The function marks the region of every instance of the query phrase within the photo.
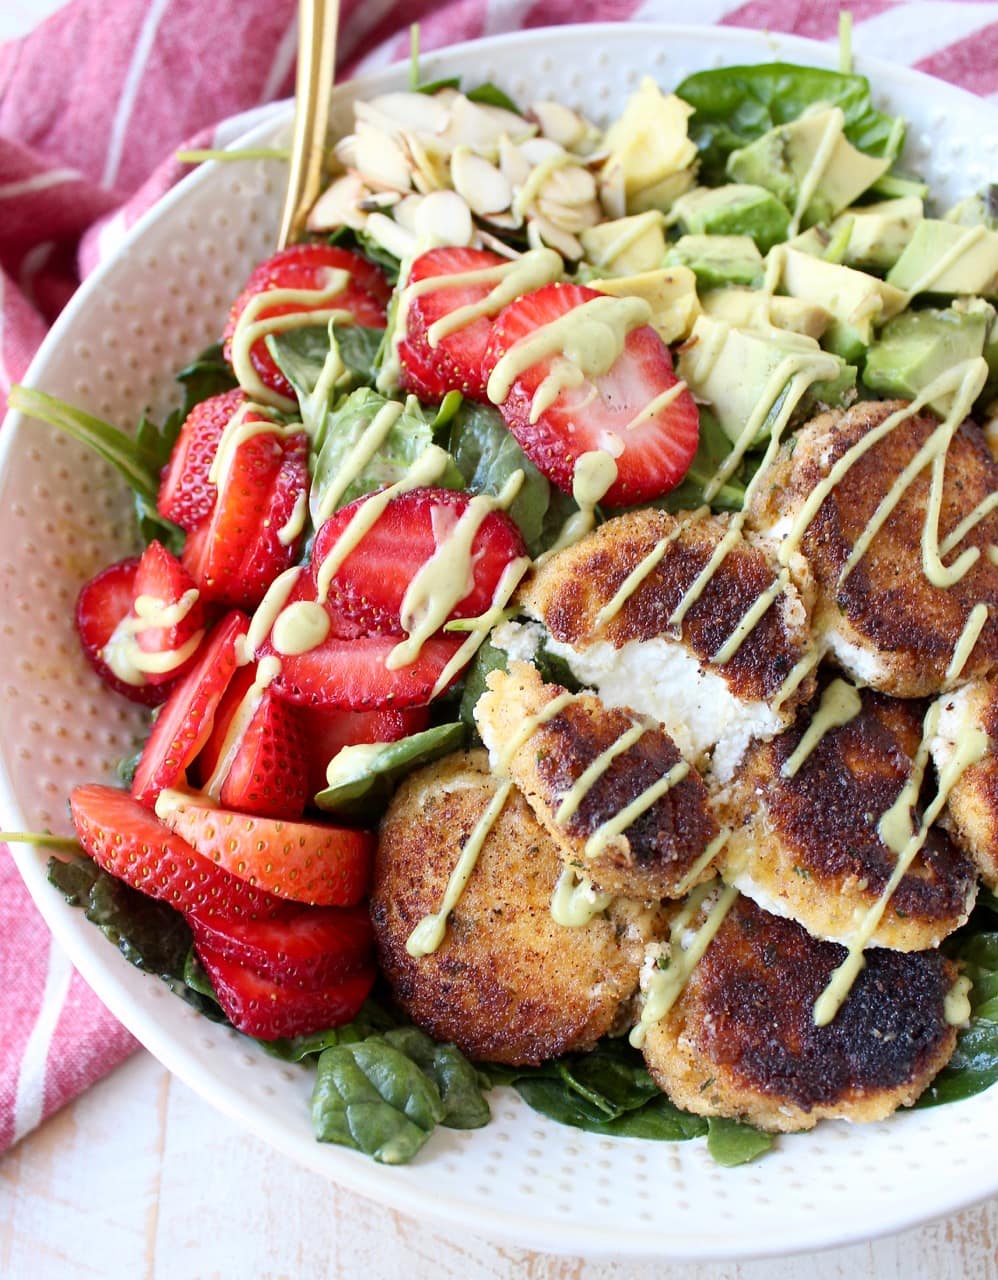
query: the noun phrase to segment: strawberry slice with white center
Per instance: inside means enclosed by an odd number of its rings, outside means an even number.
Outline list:
[[[571,494],[576,463],[583,454],[603,451],[614,458],[618,476],[602,497],[608,506],[625,506],[653,500],[675,487],[685,476],[697,450],[699,431],[698,410],[687,388],[679,388],[668,349],[650,324],[639,324],[624,335],[619,354],[607,370],[589,375],[581,365],[605,362],[611,331],[583,333],[584,316],[564,324],[569,313],[606,296],[583,286],[557,282],[525,295],[505,308],[496,319],[484,361],[489,391],[514,437],[538,468],[563,491]],[[554,351],[525,363],[512,353],[519,343],[537,344],[543,329],[562,321],[563,338]],[[615,313],[623,314],[631,299],[607,299]],[[580,362],[577,348],[588,347]]]
[[[267,919],[290,913],[288,904],[233,875],[196,851],[189,843],[162,824],[149,810],[122,790],[91,783],[75,789],[70,796],[72,820],[82,847],[106,872],[151,897],[166,902],[184,913],[196,911],[201,919],[207,920],[217,916]]]
[[[209,472],[225,428],[247,400],[242,390],[238,388],[209,398],[196,405],[185,420],[171,454],[169,462],[163,470],[157,504],[159,513],[188,531],[193,531],[209,517],[217,497],[216,485],[209,479]]]
[[[296,709],[279,699],[259,681],[255,664],[238,669],[218,706],[210,736],[196,762],[203,786],[226,808],[262,816],[296,819],[303,813],[306,801],[308,742]]]
[[[476,400],[486,400],[482,362],[492,329],[492,318],[481,314],[460,324],[459,328],[434,340],[430,332],[432,326],[459,309],[480,304],[497,284],[496,279],[450,285],[445,277],[490,271],[507,265],[507,260],[489,251],[462,247],[443,247],[430,250],[415,259],[408,278],[403,336],[398,346],[402,387],[425,400],[440,400],[453,388]],[[439,280],[439,285],[431,287],[420,282]]]
[[[316,990],[334,984],[368,969],[373,960],[373,931],[367,906],[346,907],[307,907],[295,910],[288,916],[270,920],[224,919],[192,913],[188,918],[196,943],[274,983],[304,991]]]
[[[138,652],[133,653],[132,661],[149,684],[159,684],[172,680],[186,673],[194,662],[198,645],[204,633],[205,609],[193,580],[181,563],[156,540],[145,549],[139,563],[135,581],[135,597],[127,626]]]
[[[159,714],[144,748],[132,782],[132,794],[143,804],[152,806],[162,789],[176,786],[185,780],[186,771],[203,748],[211,733],[217,708],[237,668],[236,641],[248,629],[248,619],[241,613],[234,611],[226,615],[202,642],[195,664],[174,688]]]
[[[198,794],[173,791],[161,795],[157,803],[157,815],[208,859],[256,887],[297,902],[322,906],[353,906],[365,896],[376,839],[371,833],[332,825],[256,817],[214,807]]]
[[[85,657],[106,685],[130,700],[148,706],[159,705],[169,694],[167,687],[136,680],[132,672],[126,672],[130,679],[122,678],[109,664],[106,648],[115,633],[130,616],[135,595],[135,584],[139,563],[138,558],[130,558],[108,566],[84,585],[78,597],[75,614],[75,623]]]
[[[218,496],[209,521],[188,538],[182,554],[183,563],[197,583],[205,599],[245,608],[255,608],[273,579],[293,563],[301,541],[308,484],[308,439],[303,431],[288,432],[272,426],[263,415],[249,413],[244,420],[245,430],[253,432],[256,422],[269,425],[236,441],[223,461],[218,478]]]
[[[374,983],[375,971],[372,967],[328,987],[306,991],[275,983],[199,944],[197,952],[214,988],[220,1005],[237,1030],[261,1040],[270,1040],[307,1034],[347,1024],[355,1018]]]
[[[326,772],[329,763],[343,747],[361,744],[392,742],[423,731],[429,726],[429,708],[425,706],[402,708],[388,707],[367,711],[338,710],[324,707],[298,706],[295,710],[304,732],[307,779],[307,796],[312,797],[327,786]]]
[[[308,243],[292,246],[280,251],[256,267],[232,307],[224,331],[224,354],[227,360],[233,360],[233,341],[240,316],[258,295],[281,291],[292,291],[302,295],[295,300],[255,305],[255,319],[260,320],[308,311],[333,310],[346,312],[357,325],[384,329],[386,322],[386,308],[392,291],[380,269],[357,253],[328,244]],[[294,390],[277,367],[266,347],[264,335],[251,344],[249,361],[264,386],[292,401],[296,400]],[[330,288],[338,272],[349,273],[345,285],[330,297]]]

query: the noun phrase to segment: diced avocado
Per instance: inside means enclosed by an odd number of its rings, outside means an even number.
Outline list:
[[[804,335],[819,340],[831,320],[830,312],[818,304],[791,297],[769,295],[759,290],[736,286],[708,291],[700,298],[703,310],[706,314],[738,327],[752,329],[765,329],[772,327]]]
[[[728,284],[753,285],[761,282],[764,271],[763,259],[754,241],[748,236],[685,235],[670,247],[665,260],[666,266],[680,265],[689,267],[695,273],[699,287],[705,289],[714,288]]]
[[[657,209],[639,215],[608,221],[582,231],[579,235],[587,261],[603,273],[615,276],[627,276],[653,270],[661,266],[666,252],[663,215]]]
[[[786,239],[789,225],[789,215],[785,206],[769,191],[758,185],[732,183],[716,188],[697,187],[676,200],[671,211],[671,216],[685,234],[746,235],[752,238],[762,253],[766,253],[773,245]]]
[[[935,219],[924,219],[918,224],[910,242],[887,276],[889,283],[912,294],[925,293],[995,297],[998,293],[998,232],[991,231],[981,224],[970,227]]]
[[[622,181],[628,212],[633,212],[632,200],[641,193],[654,188],[677,173],[682,173],[686,189],[693,181],[692,167],[697,155],[696,147],[688,138],[687,123],[694,110],[674,94],[665,95],[650,77],[645,76],[619,116],[606,133],[604,143],[608,156],[604,170],[604,177],[615,172]]]
[[[807,113],[795,121],[771,130],[745,147],[731,153],[727,162],[727,175],[736,182],[758,184],[773,192],[791,212],[795,212],[803,192],[806,203],[797,222],[804,226],[827,221],[852,203],[888,170],[890,160],[870,156],[852,146],[843,134],[844,117],[841,108],[832,107]],[[808,198],[806,189],[814,185]]]
[[[992,231],[998,231],[998,183],[992,183],[982,192],[960,201],[943,215],[943,220],[963,226],[983,225]]]
[[[915,229],[924,216],[922,201],[916,197],[907,197],[845,210],[830,226],[829,235],[833,240],[839,230],[851,223],[844,259],[846,265],[864,270],[886,271],[893,266],[914,235]]]
[[[633,275],[589,280],[590,286],[602,292],[617,296],[641,297],[648,302],[652,310],[651,323],[665,343],[670,344],[688,336],[701,310],[697,292],[697,282],[693,271],[682,265]]]
[[[782,289],[791,296],[811,301],[819,300],[839,324],[830,335],[842,355],[852,357],[872,340],[873,325],[889,318],[903,309],[906,299],[904,294],[878,278],[850,267],[828,262],[790,247],[775,251],[782,254],[783,262],[781,278]],[[829,336],[826,332],[824,345],[829,346]]]
[[[693,167],[686,169],[678,170],[649,187],[642,189],[627,199],[627,209],[629,213],[636,214],[652,210],[668,213],[676,199],[680,197],[694,185],[695,177]]]
[[[964,304],[942,309],[929,308],[906,311],[887,322],[878,340],[870,347],[862,379],[870,389],[888,396],[894,395],[912,399],[937,377],[955,364],[983,355],[995,322],[995,309],[981,299],[973,299]]]
[[[708,402],[726,435],[735,442],[753,420],[758,426],[753,440],[764,439],[785,403],[793,377],[799,374],[797,389],[799,396],[793,412],[818,399],[829,403],[842,396],[855,379],[855,369],[847,366],[835,356],[823,351],[813,339],[793,333],[782,334],[779,342],[774,341],[772,334],[737,328],[704,314],[697,320],[690,339],[681,350],[677,370],[697,399]]]

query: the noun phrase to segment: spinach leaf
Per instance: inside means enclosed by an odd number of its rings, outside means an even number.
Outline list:
[[[453,1044],[437,1044],[425,1032],[414,1026],[405,1026],[386,1031],[383,1038],[387,1044],[403,1053],[418,1065],[422,1071],[430,1077],[438,1088],[445,1111],[440,1122],[447,1127],[462,1129],[482,1127],[491,1119],[491,1110],[482,1092],[478,1074],[473,1066]]]
[[[692,510],[704,503],[704,488],[732,449],[731,441],[714,416],[706,409],[700,408],[700,434],[697,452],[686,476],[679,485],[664,496],[645,506],[651,505],[670,512]],[[745,492],[745,485],[739,469],[711,500],[712,507],[735,511],[741,510]]]
[[[499,412],[490,406],[465,401],[454,416],[450,439],[450,450],[468,488],[496,496],[516,469],[524,471],[524,483],[508,512],[522,532],[532,556],[540,552],[544,531],[544,522],[550,502],[551,487],[548,481],[528,458],[507,428]]]
[[[473,714],[475,705],[486,689],[486,678],[491,671],[497,670],[508,671],[508,656],[506,651],[493,645],[487,638],[477,651],[466,675],[459,710],[460,720],[477,736],[477,729]]]
[[[953,1057],[915,1104],[919,1107],[927,1107],[971,1097],[998,1082],[998,932],[981,931],[961,938],[955,953],[972,985],[970,993],[971,1017],[969,1025],[960,1032]]]
[[[465,726],[461,723],[452,723],[433,727],[394,742],[356,745],[343,748],[330,763],[330,771],[333,781],[315,796],[314,801],[319,808],[343,818],[357,818],[373,810],[383,809],[399,780],[410,771],[458,749],[464,744]]]
[[[718,1117],[710,1117],[708,1121],[707,1146],[708,1152],[716,1163],[724,1167],[732,1167],[749,1162],[771,1149],[774,1142],[773,1136],[749,1125],[732,1120]]]
[[[375,1036],[359,1043],[332,1046],[320,1054],[312,1101],[313,1127],[318,1140],[332,1142],[359,1150],[386,1164],[399,1164],[412,1159],[446,1111],[437,1086],[407,1055]]]
[[[841,106],[845,116],[845,133],[850,142],[865,153],[884,157],[892,146],[900,144],[901,134],[893,118],[874,108],[869,83],[866,77],[781,63],[715,69],[694,74],[682,82],[675,92],[696,110],[690,121],[690,136],[700,151],[701,165],[700,180],[710,186],[724,181],[725,163],[729,154],[778,126],[796,120],[807,108],[820,104]]]
[[[176,375],[176,379],[182,386],[184,393],[183,408],[177,412],[182,414],[181,423],[195,405],[211,397],[235,388],[238,384],[231,366],[224,356],[222,344],[215,344],[206,349]]]
[[[703,1135],[707,1130],[707,1121],[683,1112],[662,1093],[658,1093],[640,1107],[610,1115],[561,1082],[544,1075],[519,1077],[512,1085],[527,1104],[548,1118],[601,1136],[641,1138],[662,1141],[682,1141]]]
[[[377,415],[389,402],[385,397],[367,387],[355,391],[328,413],[321,433],[322,441],[315,467],[310,494],[310,511],[316,525],[330,488],[337,487],[336,510],[363,494],[401,479],[416,459],[433,441],[432,419],[425,414],[415,399],[411,397],[381,443],[344,489],[341,484],[340,475],[348,455],[354,450]],[[436,483],[439,487],[462,488],[464,483],[457,465],[452,465]]]
[[[298,397],[303,421],[315,440],[320,429],[333,396],[343,390],[374,382],[374,362],[384,333],[380,330],[357,325],[339,324],[330,321],[328,325],[310,325],[270,335],[266,338],[267,347],[281,371],[292,385]],[[334,344],[343,368],[333,386],[329,387],[320,404],[313,404],[312,399]]]
[[[471,101],[479,104],[499,107],[518,115],[523,115],[514,101],[503,91],[491,82],[485,82],[465,92],[465,96]]]
[[[354,235],[359,251],[368,259],[381,268],[390,284],[394,287],[398,281],[401,261],[385,249],[371,236],[362,230],[356,230]]]

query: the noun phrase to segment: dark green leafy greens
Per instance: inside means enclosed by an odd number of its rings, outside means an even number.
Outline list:
[[[877,157],[894,154],[904,136],[894,118],[879,111],[873,105],[869,82],[865,77],[783,63],[772,63],[704,71],[690,76],[677,87],[676,94],[695,109],[688,132],[700,151],[701,166],[700,181],[709,185],[724,182],[727,155],[776,127],[797,119],[804,111],[819,104],[841,106],[845,117],[845,135],[859,149]]]
[[[334,782],[315,796],[315,803],[320,809],[346,819],[356,820],[383,812],[398,781],[408,772],[459,749],[464,744],[465,728],[463,722],[435,726],[393,742],[347,749],[332,762],[336,769]]]
[[[746,1124],[720,1117],[710,1117],[708,1121],[707,1150],[716,1163],[725,1167],[732,1167],[749,1162],[770,1150],[774,1142],[773,1136]]]
[[[972,985],[970,996],[972,1014],[969,1025],[960,1032],[955,1052],[949,1063],[923,1094],[916,1105],[924,1107],[965,1099],[985,1090],[998,1082],[998,932],[983,930],[979,932],[968,932],[958,942],[954,951]],[[995,911],[993,896],[983,904],[989,913]],[[972,924],[985,916],[979,910],[972,918]]]
[[[267,347],[281,371],[291,384],[298,396],[303,422],[313,438],[318,441],[331,400],[339,393],[357,386],[372,384],[375,376],[375,362],[383,336],[382,330],[356,325],[340,324],[330,321],[328,325],[310,325],[269,335],[266,339]],[[318,405],[312,399],[334,344],[344,369]]]
[[[713,415],[705,409],[700,408],[700,434],[697,452],[685,477],[674,489],[650,505],[669,511],[692,511],[704,503],[704,488],[731,451],[732,443]],[[733,511],[742,510],[746,484],[744,464],[719,490],[710,502],[713,507]]]

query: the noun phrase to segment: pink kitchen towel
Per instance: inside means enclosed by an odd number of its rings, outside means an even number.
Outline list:
[[[24,40],[0,47],[0,390],[21,378],[46,331],[83,276],[115,249],[128,227],[186,171],[172,156],[178,146],[224,145],[251,123],[253,109],[293,91],[296,0],[73,0]],[[990,99],[998,96],[998,3],[942,0],[755,0],[739,5],[722,0],[492,0],[343,0],[339,76],[373,68],[407,55],[410,23],[419,21],[424,50],[504,31],[582,21],[649,21],[714,23],[791,32],[829,42],[836,39],[840,8],[851,10],[856,50],[926,71]],[[136,1046],[69,965],[37,914],[5,848],[0,851],[0,1151],[122,1061]]]

